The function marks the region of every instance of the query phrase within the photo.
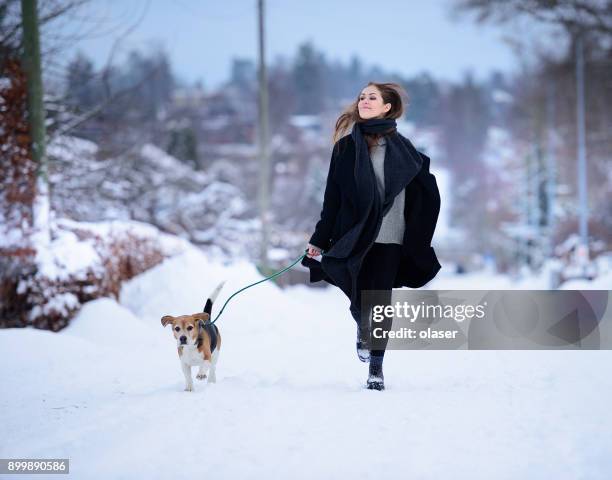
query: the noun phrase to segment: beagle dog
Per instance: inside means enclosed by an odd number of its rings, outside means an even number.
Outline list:
[[[203,380],[208,377],[208,383],[216,383],[216,364],[218,360],[221,343],[221,337],[218,329],[215,324],[210,323],[210,318],[213,302],[226,281],[222,281],[208,298],[203,312],[194,314],[174,317],[167,314],[160,319],[163,327],[171,323],[174,336],[177,341],[178,354],[186,384],[184,391],[193,391],[193,385],[191,373],[191,366],[198,366],[199,370],[196,379]]]

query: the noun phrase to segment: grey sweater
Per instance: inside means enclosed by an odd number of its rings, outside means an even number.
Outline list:
[[[380,243],[394,243],[403,244],[403,239],[405,228],[404,210],[405,200],[405,193],[403,189],[394,199],[391,207],[383,219],[381,227],[375,242]],[[384,161],[386,146],[385,138],[381,137],[376,145],[370,149],[370,156],[375,174],[376,178],[376,182],[382,203],[384,199],[385,190],[384,171]]]

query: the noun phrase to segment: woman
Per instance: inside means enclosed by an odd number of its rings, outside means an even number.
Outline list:
[[[301,262],[310,269],[310,282],[323,280],[340,288],[351,300],[350,311],[357,324],[357,351],[359,359],[369,363],[368,389],[384,390],[382,366],[387,341],[377,343],[376,349],[369,350],[370,330],[370,315],[372,304],[390,303],[392,289],[405,286],[420,288],[433,278],[441,268],[431,244],[440,208],[440,198],[435,178],[429,171],[429,157],[417,151],[409,140],[397,132],[395,120],[403,115],[404,108],[399,84],[370,82],[361,92],[359,96],[337,120],[334,136],[334,146],[327,179],[321,216],[308,243],[307,254]],[[377,290],[384,294],[375,301],[366,295],[363,306],[361,295],[362,290]],[[391,327],[390,320],[380,325],[385,331]],[[350,135],[341,136],[352,125]],[[312,259],[324,253],[320,262]]]

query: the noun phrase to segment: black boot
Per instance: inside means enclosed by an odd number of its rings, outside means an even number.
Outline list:
[[[369,348],[367,344],[367,339],[364,337],[363,332],[359,325],[357,325],[357,333],[356,348],[358,357],[360,361],[364,362],[368,362],[370,359],[370,352]]]
[[[367,381],[367,389],[380,390],[384,390],[384,378],[382,369],[383,359],[385,357],[378,355],[371,355],[370,358],[369,371],[369,375]]]

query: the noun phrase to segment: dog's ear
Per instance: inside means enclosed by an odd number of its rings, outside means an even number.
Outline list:
[[[193,314],[193,318],[201,321],[206,322],[210,317],[211,316],[207,313],[205,312],[201,312],[194,315]]]
[[[174,324],[175,318],[169,315],[166,315],[161,318],[161,323],[163,327],[164,327],[170,323]]]

